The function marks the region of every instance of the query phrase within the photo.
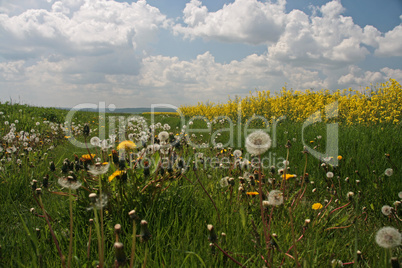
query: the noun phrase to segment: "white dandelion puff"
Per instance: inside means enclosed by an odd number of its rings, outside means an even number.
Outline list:
[[[275,206],[279,206],[279,205],[283,204],[283,193],[281,191],[277,190],[272,190],[269,194],[268,199],[269,205]]]
[[[384,173],[385,175],[389,177],[393,175],[393,169],[391,168],[387,168]]]
[[[385,205],[381,208],[381,212],[386,216],[387,216],[391,215],[392,211],[392,207],[388,206],[389,205]]]
[[[375,238],[376,242],[380,247],[387,248],[391,248],[396,247],[400,245],[402,240],[402,236],[400,232],[395,228],[391,227],[382,227],[377,233]]]
[[[159,133],[158,136],[159,140],[162,141],[166,141],[169,137],[169,133],[165,131],[163,131]]]
[[[96,176],[104,174],[108,171],[110,165],[109,163],[105,164],[97,163],[94,165],[92,165],[88,166],[88,172],[95,176]]]
[[[258,130],[254,132],[247,136],[245,143],[246,149],[250,154],[256,155],[260,155],[267,151],[270,148],[271,144],[271,139],[269,135],[265,132],[261,130]]]
[[[82,183],[78,181],[71,176],[67,176],[69,177],[63,178],[63,177],[58,179],[58,183],[63,187],[68,189],[75,190],[81,187]]]

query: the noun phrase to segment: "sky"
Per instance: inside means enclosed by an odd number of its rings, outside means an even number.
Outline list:
[[[268,90],[273,94],[285,86],[294,90],[319,89],[337,90],[350,87],[359,90],[385,82],[392,78],[402,83],[402,0],[259,0],[140,0],[136,1],[78,0],[0,0],[0,100],[45,107],[71,107],[88,103],[95,104],[103,103],[121,108],[142,107],[166,104],[177,107],[181,105],[195,105],[199,102],[224,103],[230,98],[247,96],[258,90]]]

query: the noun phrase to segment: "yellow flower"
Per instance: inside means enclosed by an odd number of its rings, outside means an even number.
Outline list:
[[[295,174],[286,174],[286,180],[288,180],[288,179],[297,177],[297,175]],[[283,178],[284,178],[284,175],[280,176]]]
[[[94,154],[89,155],[91,154],[85,154],[83,155],[82,155],[80,160],[84,162],[92,160],[96,155]]]
[[[314,210],[318,210],[322,208],[324,206],[320,203],[315,203],[312,205],[312,209]]]
[[[252,196],[260,194],[257,192],[247,192],[246,194]]]
[[[337,159],[340,160],[342,160],[344,158],[340,155],[338,155]]]
[[[120,170],[116,170],[112,175],[110,175],[108,179],[110,183],[115,177],[118,177],[122,175],[123,173],[124,175],[124,171]]]
[[[128,150],[133,149],[137,148],[136,147],[135,143],[129,140],[124,140],[126,141],[122,141],[117,147],[118,150],[123,149]]]

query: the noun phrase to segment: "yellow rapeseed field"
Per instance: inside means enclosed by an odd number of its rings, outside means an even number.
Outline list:
[[[227,116],[233,119],[241,117],[243,122],[255,115],[259,115],[271,120],[284,115],[288,119],[298,122],[302,122],[317,111],[325,112],[325,106],[336,101],[338,102],[337,121],[347,124],[361,123],[362,124],[387,123],[398,124],[402,118],[401,112],[402,102],[402,87],[395,79],[391,79],[374,89],[367,88],[363,91],[348,89],[338,90],[332,93],[328,90],[313,91],[311,90],[299,91],[289,90],[282,88],[281,92],[271,96],[270,91],[250,92],[250,96],[243,98],[230,99],[227,103],[223,104],[207,103],[209,104],[199,103],[195,106],[181,106],[178,111],[184,115],[190,117],[202,115],[206,117],[210,120],[222,115]]]

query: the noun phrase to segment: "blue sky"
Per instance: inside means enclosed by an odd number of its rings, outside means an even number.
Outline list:
[[[241,0],[150,0],[130,1],[82,0],[24,0],[0,1],[0,101],[12,100],[39,106],[72,107],[79,104],[104,102],[120,107],[148,107],[152,104],[189,105],[199,102],[226,102],[229,96],[246,96],[253,90],[269,90],[273,93],[278,91],[285,85],[296,90],[349,88],[360,89],[386,81],[391,77],[402,83],[402,1],[398,0],[279,0],[275,1]]]

